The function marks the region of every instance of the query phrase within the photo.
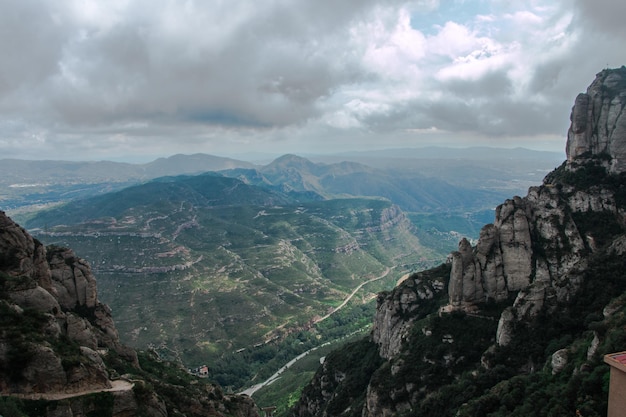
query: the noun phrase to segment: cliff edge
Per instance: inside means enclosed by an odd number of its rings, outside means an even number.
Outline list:
[[[142,353],[140,358],[134,350],[121,344],[109,308],[98,300],[96,281],[88,264],[69,249],[52,246],[46,248],[0,211],[0,413],[11,415],[40,415],[50,417],[75,417],[87,415],[122,417],[137,415],[165,417],[169,415],[259,417],[253,401],[246,397],[224,395],[219,387],[201,382],[176,365],[164,363],[149,354]]]
[[[329,355],[295,408],[296,415],[303,417],[338,415],[369,417],[404,416],[486,416],[567,415],[606,416],[608,368],[601,361],[602,354],[623,350],[626,345],[626,279],[624,257],[626,253],[626,141],[626,67],[600,71],[586,93],[578,95],[573,108],[567,142],[567,160],[524,197],[514,196],[497,207],[494,222],[483,227],[475,247],[465,238],[444,266],[412,275],[392,291],[380,294],[371,337]]]

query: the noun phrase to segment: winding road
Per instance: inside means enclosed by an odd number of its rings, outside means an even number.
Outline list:
[[[387,267],[384,273],[381,275],[364,282],[357,286],[347,298],[335,309],[329,313],[322,317],[314,321],[314,325],[328,318],[335,313],[347,305],[347,304],[360,289],[364,286],[372,282],[382,279],[388,275],[392,268]]]
[[[285,371],[295,364],[298,361],[319,348],[327,346],[335,342],[337,340],[326,342],[303,353],[291,360],[266,380],[249,388],[239,393],[240,394],[251,396],[258,390],[275,382],[281,375]],[[326,319],[347,305],[347,304],[362,287],[370,283],[381,279],[387,276],[393,268],[389,268],[387,267],[384,273],[381,275],[364,282],[357,286],[351,293],[337,308],[314,322],[316,324]]]

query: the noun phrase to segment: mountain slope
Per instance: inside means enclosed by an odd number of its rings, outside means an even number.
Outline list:
[[[362,283],[381,277],[364,290],[364,301],[408,271],[432,264],[432,257],[415,236],[414,227],[398,207],[385,200],[354,198],[301,202],[285,194],[246,184],[236,179],[207,174],[198,176],[165,178],[89,200],[74,202],[34,217],[27,225],[45,242],[80,248],[100,277],[101,297],[113,307],[117,324],[127,343],[139,347],[152,346],[162,354],[192,365],[216,360],[223,354],[265,343],[299,329],[308,328],[318,318],[333,310]]]
[[[546,177],[543,185],[531,189],[526,197],[508,200],[497,208],[495,222],[484,227],[475,248],[463,239],[448,265],[413,275],[391,292],[380,294],[372,335],[358,344],[330,355],[302,396],[294,412],[300,416],[344,415],[363,416],[503,416],[606,415],[608,368],[602,361],[602,355],[623,350],[626,345],[626,281],[624,266],[626,251],[626,172],[622,164],[626,149],[626,118],[622,118],[626,101],[626,67],[601,71],[587,91],[576,98],[567,145],[567,162]],[[371,360],[378,353],[381,362]],[[359,375],[357,385],[353,376]]]
[[[95,279],[88,264],[69,249],[51,246],[46,248],[0,211],[0,363],[0,414],[8,416],[78,417],[85,416],[122,417],[132,415],[155,416],[182,415],[201,417],[214,416],[258,416],[255,405],[246,397],[224,395],[219,387],[205,383],[177,367],[158,361],[151,355],[137,352],[121,344],[109,307],[99,302]]]

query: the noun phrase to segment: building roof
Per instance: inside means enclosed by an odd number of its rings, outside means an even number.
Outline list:
[[[622,351],[624,352],[620,352],[604,355],[604,362],[622,371],[622,372],[626,372],[626,351]]]

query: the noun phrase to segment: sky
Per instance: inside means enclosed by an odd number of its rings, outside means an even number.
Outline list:
[[[234,157],[262,153],[279,155],[287,153],[312,154],[439,145],[459,147],[486,146],[564,151],[571,107],[577,94],[585,91],[600,70],[626,65],[626,2],[619,0],[282,0],[62,0],[1,0],[0,11],[0,158],[83,160],[149,161],[158,157],[199,152]]]

